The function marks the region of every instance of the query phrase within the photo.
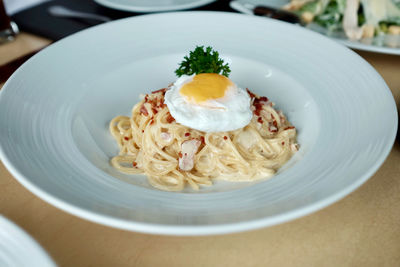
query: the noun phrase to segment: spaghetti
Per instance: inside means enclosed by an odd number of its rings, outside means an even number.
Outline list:
[[[259,97],[248,90],[251,100],[251,108],[253,112],[253,117],[250,123],[243,128],[233,131],[208,133],[189,128],[176,122],[169,112],[168,108],[164,103],[164,96],[167,89],[165,88],[144,96],[142,100],[133,107],[131,117],[123,116],[117,116],[110,122],[109,129],[119,146],[120,150],[119,154],[111,159],[111,164],[121,172],[133,174],[145,173],[151,185],[158,189],[170,191],[181,191],[187,183],[194,189],[198,190],[200,185],[207,186],[212,185],[213,179],[220,179],[230,181],[251,181],[272,176],[298,149],[296,141],[296,129],[287,120],[281,111],[277,111],[273,108],[274,104],[265,97]]]

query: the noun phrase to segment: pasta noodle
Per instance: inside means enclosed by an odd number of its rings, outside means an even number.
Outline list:
[[[298,149],[296,142],[296,130],[287,120],[284,115],[273,108],[274,104],[265,97],[259,97],[248,91],[252,99],[251,107],[253,111],[253,117],[250,123],[242,129],[226,132],[207,133],[192,129],[175,122],[164,102],[165,88],[146,95],[133,107],[131,116],[118,116],[111,120],[109,127],[111,133],[119,145],[120,153],[111,159],[112,166],[122,172],[133,174],[144,173],[148,178],[149,183],[158,189],[170,191],[181,191],[187,183],[194,189],[198,190],[200,186],[210,186],[215,178],[230,181],[251,181],[272,176]]]

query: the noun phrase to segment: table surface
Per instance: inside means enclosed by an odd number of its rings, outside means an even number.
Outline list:
[[[398,138],[389,156],[375,175],[357,190],[342,200],[322,210],[302,218],[283,224],[259,230],[227,235],[198,237],[183,237],[150,235],[120,230],[92,223],[61,211],[35,196],[16,181],[0,162],[0,213],[17,223],[39,242],[59,266],[244,266],[400,266],[400,147]],[[398,108],[400,100],[400,56],[379,54],[356,51],[380,73],[392,91]],[[15,41],[0,46],[0,65],[26,53],[47,45],[51,41],[22,32]]]

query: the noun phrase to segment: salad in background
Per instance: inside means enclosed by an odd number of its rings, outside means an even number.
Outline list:
[[[297,13],[305,23],[314,23],[322,27],[331,32],[343,30],[350,40],[359,40],[363,38],[371,38],[382,35],[387,35],[400,36],[400,0],[293,0],[282,8]],[[386,44],[396,47],[396,42]]]
[[[260,15],[275,18],[278,13],[282,16],[283,13],[279,13],[280,10],[287,11],[296,15],[301,25],[309,29],[324,35],[344,45],[354,49],[389,54],[400,55],[400,0],[231,0],[230,7],[235,10],[250,15]],[[269,10],[269,14],[263,14],[265,10]],[[281,18],[278,16],[280,20],[289,21]]]

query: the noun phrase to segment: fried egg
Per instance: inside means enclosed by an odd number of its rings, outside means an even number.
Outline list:
[[[188,76],[184,75],[177,79],[174,84],[170,86],[165,95],[165,103],[174,119],[179,123],[190,128],[206,132],[215,132],[230,131],[242,128],[251,122],[252,116],[252,112],[250,108],[250,98],[247,92],[239,87],[228,78],[222,75],[211,73],[203,73],[201,74]]]

